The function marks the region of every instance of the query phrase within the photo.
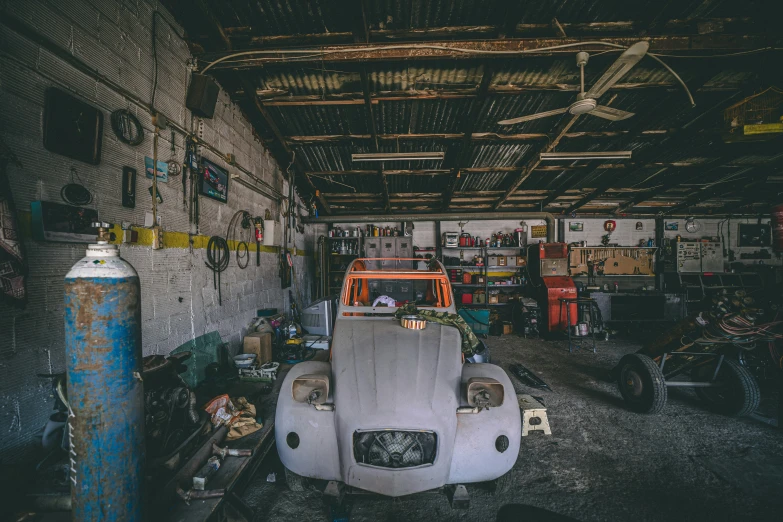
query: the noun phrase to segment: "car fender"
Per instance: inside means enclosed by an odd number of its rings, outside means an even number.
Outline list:
[[[281,386],[275,417],[275,435],[278,452],[283,465],[292,472],[307,477],[329,480],[341,480],[338,445],[336,436],[334,411],[318,410],[311,404],[296,402],[293,398],[292,387],[294,379],[305,374],[326,374],[332,379],[330,362],[306,361],[297,364],[289,370]],[[292,448],[287,441],[289,433],[296,433],[300,442],[296,448]],[[334,403],[331,389],[326,403]]]
[[[521,439],[521,416],[514,387],[504,370],[493,364],[464,364],[462,371],[463,388],[471,377],[485,377],[495,379],[504,386],[504,401],[501,406],[482,410],[477,413],[465,413],[457,414],[457,429],[448,483],[453,484],[477,482],[493,480],[503,475],[512,468],[518,457]],[[508,448],[501,453],[496,447],[496,441],[502,434],[508,438]],[[467,406],[466,397],[460,397],[461,406]]]

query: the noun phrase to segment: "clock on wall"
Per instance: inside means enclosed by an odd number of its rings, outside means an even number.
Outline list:
[[[101,110],[59,89],[49,87],[45,94],[43,137],[44,147],[52,152],[91,164],[96,165],[100,163],[103,123],[103,115]]]

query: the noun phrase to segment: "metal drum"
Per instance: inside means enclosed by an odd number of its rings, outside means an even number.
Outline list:
[[[145,433],[143,392],[140,300],[139,278],[132,266],[119,257],[118,248],[103,241],[88,247],[87,256],[75,264],[65,279],[65,335],[69,412],[68,427],[70,439],[70,470],[72,509],[72,519],[82,521],[142,521],[142,497],[143,469],[145,458]]]

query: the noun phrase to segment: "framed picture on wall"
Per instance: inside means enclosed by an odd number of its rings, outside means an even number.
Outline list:
[[[222,168],[210,161],[202,158],[201,173],[201,178],[198,185],[200,194],[223,203],[227,203],[229,174],[228,171]]]
[[[584,230],[584,223],[582,222],[575,222],[571,221],[573,222],[569,222],[569,230],[572,231],[576,231],[580,232]]]
[[[679,228],[679,222],[665,222],[665,227],[664,225],[665,230],[672,231],[677,231]]]

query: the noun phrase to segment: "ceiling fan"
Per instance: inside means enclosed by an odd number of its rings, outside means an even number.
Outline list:
[[[586,52],[578,52],[576,56],[577,65],[580,69],[581,77],[581,86],[580,91],[575,102],[568,107],[538,113],[505,120],[497,122],[500,125],[511,125],[541,118],[563,114],[567,112],[573,115],[589,114],[613,121],[618,121],[626,119],[634,115],[633,113],[597,104],[597,99],[616,83],[633,67],[643,58],[649,47],[649,43],[645,41],[640,41],[627,48],[591,88],[588,92],[584,92],[584,67],[588,61],[590,55]]]

